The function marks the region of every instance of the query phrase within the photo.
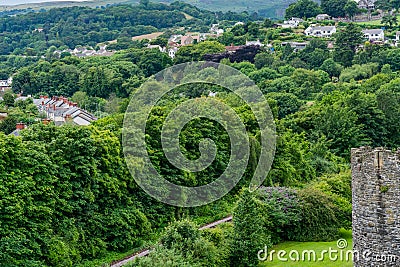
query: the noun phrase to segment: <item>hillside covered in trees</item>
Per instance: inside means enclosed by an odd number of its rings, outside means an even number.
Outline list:
[[[366,39],[359,24],[324,21],[323,25],[337,25],[338,31],[330,37],[309,36],[302,33],[314,20],[304,21],[296,28],[279,28],[276,22],[243,13],[219,13],[217,20],[213,14],[179,2],[168,5],[143,2],[138,6],[120,5],[104,9],[67,8],[0,19],[2,34],[0,56],[1,80],[13,76],[12,89],[1,92],[0,113],[7,115],[0,123],[0,266],[108,266],[111,262],[149,247],[155,249],[147,256],[128,264],[136,266],[258,266],[257,251],[284,241],[331,241],[338,238],[340,229],[351,229],[351,201],[350,148],[364,146],[400,147],[400,49],[392,42],[371,42]],[[156,171],[169,181],[184,186],[201,186],[214,181],[229,165],[231,148],[230,137],[224,127],[215,120],[197,117],[189,121],[179,134],[179,148],[187,159],[196,160],[202,155],[200,144],[204,139],[213,139],[217,153],[210,166],[196,173],[177,167],[168,160],[161,139],[163,125],[172,111],[180,104],[195,99],[199,106],[210,100],[229,106],[243,123],[249,142],[249,160],[242,179],[225,197],[205,206],[185,208],[164,204],[150,197],[137,183],[144,174],[141,160],[133,161],[133,172],[127,165],[123,148],[124,115],[132,98],[150,77],[171,66],[192,61],[203,61],[207,57],[239,71],[256,83],[271,110],[276,131],[275,157],[270,170],[259,190],[250,194],[248,187],[256,169],[261,150],[261,131],[255,115],[247,103],[210,79],[208,83],[179,86],[164,96],[151,110],[145,124],[146,151]],[[167,52],[147,45],[169,43],[165,35],[139,42],[124,41],[130,45],[109,56],[77,57],[67,53],[58,57],[46,52],[51,46],[93,45],[99,42],[154,30],[172,31],[176,27],[210,28],[215,21],[224,26],[224,33],[207,40],[179,46],[173,59]],[[99,119],[88,126],[76,126],[70,120],[60,127],[46,120],[31,98],[20,98],[19,93],[33,98],[63,96],[94,114]],[[233,221],[213,229],[198,231],[199,226],[222,218],[233,214]],[[201,78],[220,71],[215,64],[204,63],[195,76]],[[221,78],[225,84],[231,84],[245,91],[249,85],[239,76]],[[11,135],[17,123],[24,123],[28,126],[17,136]],[[155,80],[147,90],[149,98],[160,86]],[[399,30],[394,26],[386,32]],[[33,31],[43,26],[43,32]],[[291,47],[300,43],[305,47]],[[25,55],[30,50],[35,56]],[[194,17],[189,19],[182,12]]]
[[[168,5],[152,3],[142,1],[139,6],[123,5],[118,5],[103,9],[97,9],[86,7],[57,8],[37,13],[30,13],[17,16],[0,18],[0,55],[12,54],[32,56],[43,56],[51,46],[58,48],[69,48],[74,49],[77,45],[94,47],[99,43],[126,37],[130,38],[133,36],[150,33],[174,27],[190,27],[194,30],[199,29],[208,29],[212,23],[216,23],[220,20],[245,21],[250,20],[250,15],[246,13],[239,14],[231,12],[225,13],[200,10],[192,6],[179,2],[175,2]],[[184,13],[194,17],[187,20]]]

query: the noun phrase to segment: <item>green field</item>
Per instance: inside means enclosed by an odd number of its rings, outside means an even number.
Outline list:
[[[327,242],[284,242],[277,245],[273,247],[271,251],[273,250],[277,251],[273,255],[273,261],[270,261],[270,259],[260,263],[260,266],[273,267],[296,267],[300,266],[309,267],[317,267],[321,266],[328,267],[352,267],[353,265],[352,261],[346,261],[346,251],[351,250],[352,246],[352,242],[351,231],[345,231],[341,231],[342,238],[347,240],[347,247],[342,250],[343,261],[338,260],[334,261],[329,259],[329,253],[324,254],[323,260],[319,261],[308,261],[308,257],[306,256],[304,261],[290,261],[289,256],[290,251],[294,250],[299,252],[300,260],[303,251],[311,250],[315,251],[316,255],[316,259],[320,258],[322,259],[321,255],[323,250],[329,250],[330,247],[333,250],[337,250],[340,252],[333,254],[333,258],[337,254],[339,258],[342,251],[337,248],[337,241]],[[288,259],[288,261],[279,261],[277,258],[277,253],[281,250],[287,251],[283,257]],[[297,257],[293,253],[293,257]]]
[[[365,22],[356,22],[356,24],[370,26],[382,27],[385,25],[381,23],[381,19],[379,20],[373,20]],[[400,15],[397,15],[397,19],[399,23],[400,21]]]

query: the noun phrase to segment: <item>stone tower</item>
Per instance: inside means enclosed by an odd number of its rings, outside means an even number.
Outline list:
[[[400,185],[400,151],[393,153],[392,151],[381,148],[372,149],[367,147],[362,147],[358,149],[352,149],[351,154],[353,209],[352,219],[353,223],[353,234],[354,266],[358,267],[375,266],[400,266]]]

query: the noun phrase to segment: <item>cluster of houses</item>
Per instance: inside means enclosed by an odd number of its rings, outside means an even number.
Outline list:
[[[90,113],[78,107],[76,103],[69,101],[68,98],[60,96],[61,97],[54,96],[50,98],[46,96],[41,96],[37,99],[33,99],[33,103],[38,107],[39,112],[46,115],[46,118],[41,121],[45,124],[47,124],[53,121],[56,126],[60,126],[66,123],[72,123],[76,125],[85,126],[98,119]],[[20,135],[20,131],[27,128],[26,124],[19,122],[21,123],[17,123],[16,128],[10,135],[18,136]],[[32,97],[21,97],[21,96],[16,99],[16,101],[24,101]]]
[[[358,6],[358,8],[363,9],[371,10],[375,9],[375,0],[354,0],[357,2]]]
[[[287,28],[297,28],[301,23],[305,22],[303,19],[295,17],[293,17],[288,20],[284,20],[284,22],[280,24],[275,24],[276,27]],[[330,20],[331,18],[332,17],[327,14],[318,14],[315,19],[318,21]]]
[[[54,51],[54,55],[55,54],[59,57],[60,57],[62,53],[68,53],[74,56],[78,57],[82,57],[101,56],[109,56],[113,55],[116,51],[107,51],[107,45],[100,45],[98,50],[96,50],[90,47],[89,48],[85,47],[76,47],[74,50],[70,49],[62,50],[64,51],[58,50]]]
[[[74,124],[81,125],[89,125],[93,121],[98,120],[93,115],[85,110],[78,107],[77,103],[70,101],[66,97],[62,97],[54,96],[50,98],[46,96],[40,96],[40,99],[33,99],[33,103],[38,107],[39,112],[46,114],[47,119],[51,120],[57,125],[61,125],[69,121],[73,122]]]
[[[176,53],[180,47],[190,45],[204,41],[208,38],[216,38],[223,34],[224,30],[219,28],[219,24],[212,24],[209,33],[196,33],[188,32],[183,35],[179,34],[170,36],[168,43],[168,50],[166,47],[162,47],[158,45],[148,45],[147,48],[152,49],[158,49],[162,52],[168,53],[171,58],[175,58]]]
[[[304,34],[307,36],[319,37],[324,38],[328,38],[337,32],[337,28],[334,26],[327,26],[311,25],[304,30]],[[383,44],[385,41],[384,29],[366,29],[362,31],[362,32],[366,40],[372,43],[379,44]],[[277,27],[288,28],[297,28],[304,21],[300,18],[292,17],[291,19],[285,20],[283,24],[278,24]],[[320,14],[317,16],[317,20],[326,20],[331,18],[326,14]],[[400,32],[396,33],[395,45],[400,44],[399,40],[400,36]],[[304,46],[304,43],[295,44],[293,41],[292,47],[294,46],[300,49]]]
[[[31,99],[41,113],[46,115],[46,120],[52,121],[58,126],[70,121],[77,125],[82,125],[80,126],[88,125],[97,119],[96,117],[87,111],[78,107],[77,103],[75,103],[62,96],[58,97],[58,96],[49,97],[45,96],[39,96],[41,97],[36,99],[29,96],[20,96],[16,98],[16,101],[26,101],[27,99]]]

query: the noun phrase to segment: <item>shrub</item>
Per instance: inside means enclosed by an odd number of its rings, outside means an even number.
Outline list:
[[[360,80],[365,79],[371,77],[378,72],[378,64],[376,63],[369,63],[367,64],[359,65],[357,64],[347,68],[342,71],[340,75],[339,80],[343,82],[349,82],[353,79],[356,80]]]
[[[231,266],[257,266],[258,264],[257,252],[266,246],[271,248],[271,237],[272,223],[268,217],[270,207],[263,202],[257,199],[255,195],[247,190],[244,190],[235,210],[233,216],[234,227],[231,244]]]
[[[300,204],[300,214],[301,218],[297,224],[287,228],[287,236],[288,240],[304,242],[311,241],[326,241],[333,240],[338,237],[340,224],[336,216],[340,211],[338,207],[332,202],[334,202],[332,198],[326,194],[312,187],[309,187],[298,191],[298,196]]]
[[[259,189],[260,193],[260,199],[270,207],[268,214],[273,225],[273,231],[271,234],[271,241],[275,244],[281,241],[286,239],[286,229],[288,226],[295,225],[300,219],[300,208],[298,200],[296,193],[293,189],[282,187],[263,187]]]
[[[336,215],[341,227],[348,229],[350,229],[352,224],[352,202],[351,179],[351,175],[350,171],[348,171],[337,174],[326,175],[322,177],[317,181],[312,184],[312,187],[328,195],[332,198],[334,204],[338,209]]]
[[[127,264],[127,267],[161,267],[159,266],[168,267],[197,267],[204,266],[199,263],[194,263],[192,258],[184,256],[178,251],[172,249],[168,249],[158,246],[155,250],[146,257],[137,258],[133,263]]]
[[[176,222],[167,227],[160,240],[162,244],[165,249],[173,250],[176,252],[181,254],[184,258],[191,259],[190,261],[196,264],[201,264],[201,266],[207,265],[208,266],[221,266],[221,260],[219,256],[217,248],[209,241],[204,238],[199,231],[197,226],[192,222],[186,219],[181,221]]]

